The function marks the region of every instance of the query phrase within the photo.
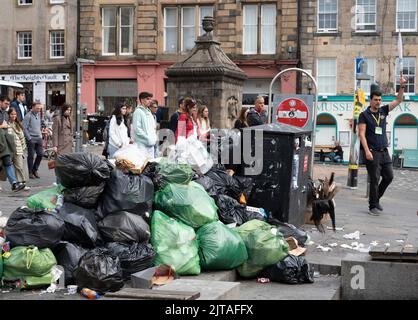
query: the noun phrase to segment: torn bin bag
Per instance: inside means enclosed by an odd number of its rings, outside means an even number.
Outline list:
[[[58,156],[56,162],[56,174],[59,178],[61,184],[67,188],[79,188],[81,187],[98,185],[110,177],[111,165],[100,157],[90,153],[81,152],[77,153],[63,154]]]
[[[4,231],[7,241],[10,241],[12,247],[21,246],[28,246],[32,245],[38,247],[39,249],[48,248],[52,248],[60,242],[64,233],[65,227],[63,219],[55,214],[42,210],[36,210],[25,207],[21,207],[14,211],[9,218]]]
[[[154,186],[151,179],[144,175],[125,174],[120,170],[116,169],[112,172],[111,177],[108,181],[99,206],[100,213],[104,216],[116,212],[125,211],[149,218],[152,211],[152,205],[154,193]]]
[[[80,246],[67,242],[60,242],[53,251],[59,265],[63,266],[65,274],[65,285],[70,285],[75,283],[75,280],[73,274],[77,267],[81,257],[89,250],[83,248]]]
[[[110,253],[111,254],[118,257],[120,261],[124,279],[129,279],[131,275],[135,273],[146,269],[153,266],[153,261],[155,256],[155,252],[151,245],[147,243],[136,243],[128,244],[113,242],[115,243],[108,243],[106,246]]]
[[[237,201],[229,196],[224,195],[220,195],[215,198],[218,209],[219,218],[223,223],[228,224],[236,223],[237,227],[247,222],[246,208]]]
[[[77,286],[81,288],[88,288],[102,294],[109,292],[115,292],[120,290],[124,285],[121,266],[119,258],[111,255],[107,249],[100,248],[96,248],[83,255],[80,260],[78,266],[74,272],[74,276]]]
[[[264,269],[260,276],[269,278],[271,281],[291,284],[314,283],[314,270],[312,266],[308,263],[304,257],[298,256],[288,255],[285,259],[277,263],[277,264]]]
[[[150,236],[150,230],[149,226],[142,217],[125,211],[114,213],[109,215],[99,222],[98,226],[101,233],[103,237],[106,242],[116,242],[129,243],[136,242],[140,243],[149,241]]]
[[[77,188],[68,188],[63,191],[64,197],[64,202],[74,203],[84,208],[96,208],[97,206],[98,200],[100,196],[103,192],[106,184],[104,182],[96,186],[92,186]]]
[[[63,240],[79,244],[87,248],[93,248],[102,244],[103,242],[98,229],[94,211],[80,207],[71,203],[64,203],[59,213],[65,222],[65,230]]]

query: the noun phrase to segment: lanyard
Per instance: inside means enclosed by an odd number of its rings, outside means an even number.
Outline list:
[[[380,119],[381,121],[380,117],[380,113],[377,119],[376,118],[373,113],[372,116],[376,122],[378,127],[380,127]]]

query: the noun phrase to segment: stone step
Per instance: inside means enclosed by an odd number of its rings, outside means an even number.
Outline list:
[[[186,279],[184,276],[171,282],[165,285],[156,288],[153,290],[178,291],[183,291],[200,292],[200,296],[197,300],[238,300],[240,297],[240,283],[236,282],[206,280]]]
[[[200,280],[215,281],[219,281],[236,282],[237,280],[237,272],[234,270],[224,270],[220,271],[205,271],[200,274],[197,276],[182,276],[179,278],[183,279]]]

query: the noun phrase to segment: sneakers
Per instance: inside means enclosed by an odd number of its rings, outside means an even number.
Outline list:
[[[383,207],[379,204],[376,204],[375,207],[376,208],[380,211],[383,211]]]
[[[374,208],[369,209],[368,213],[373,216],[379,216],[380,214],[380,212],[376,207]]]
[[[25,184],[21,182],[16,182],[12,184],[12,191],[16,192],[21,190],[25,188]]]
[[[25,186],[23,190],[26,191],[32,190],[31,189],[31,187],[27,186]]]

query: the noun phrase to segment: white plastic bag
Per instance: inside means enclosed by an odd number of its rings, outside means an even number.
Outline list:
[[[179,137],[174,151],[170,152],[169,159],[179,164],[188,164],[192,166],[192,168],[200,174],[206,174],[213,166],[213,160],[201,141],[194,136],[192,136],[187,139],[183,137]]]
[[[117,160],[122,160],[122,159],[131,161],[135,166],[135,168],[142,168],[147,160],[147,155],[143,152],[141,150],[136,144],[129,144],[131,145],[122,148],[115,152],[114,157]]]

